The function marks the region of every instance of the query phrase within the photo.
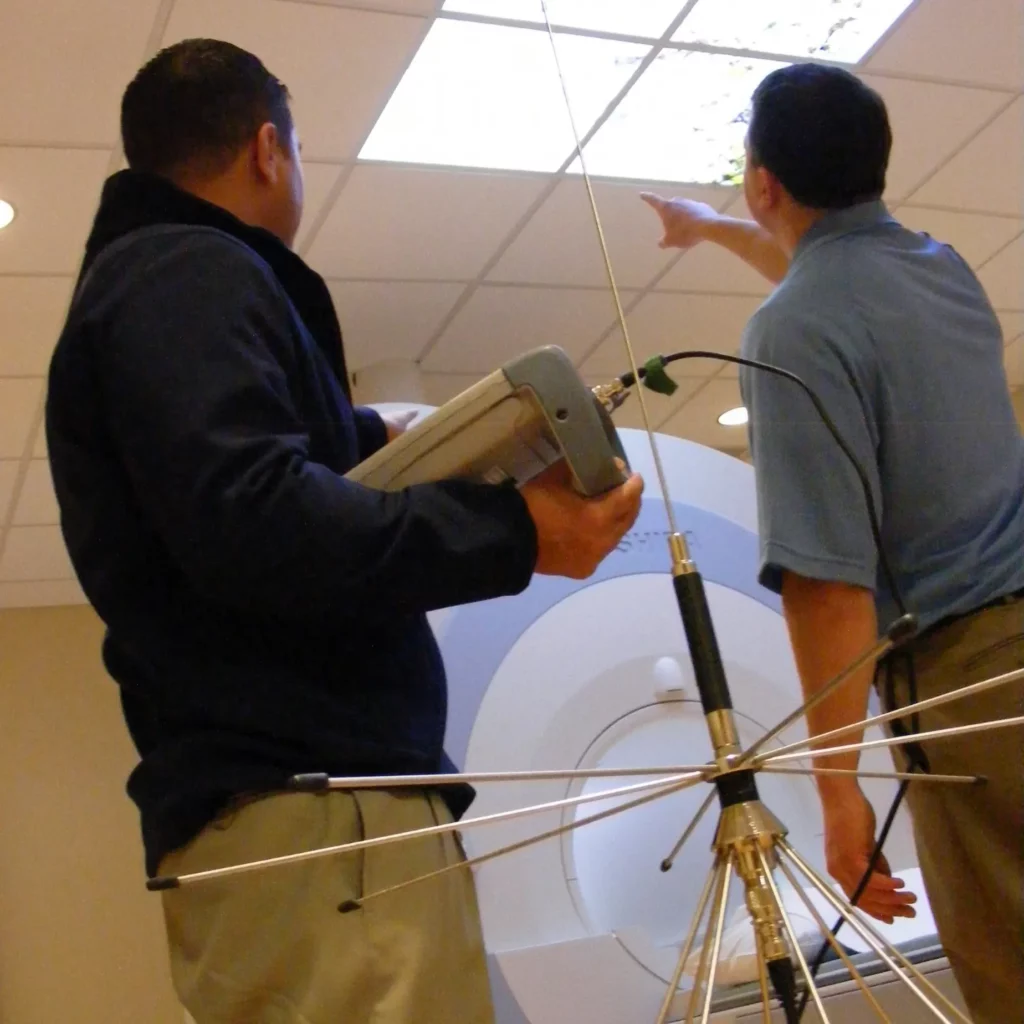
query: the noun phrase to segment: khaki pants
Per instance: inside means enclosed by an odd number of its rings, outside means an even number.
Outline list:
[[[197,1024],[493,1024],[493,1012],[473,880],[466,868],[368,903],[361,909],[342,915],[338,904],[465,859],[455,836],[447,834],[244,873],[163,893],[174,986]],[[451,822],[451,816],[440,798],[408,790],[275,795],[244,804],[220,817],[186,847],[167,856],[159,867],[162,874],[184,874]]]
[[[1024,727],[1014,727],[922,744],[934,773],[983,774],[989,781],[982,786],[910,784],[908,795],[920,864],[941,939],[975,1024],[1012,1024],[1024,1021]],[[924,699],[1024,667],[1024,600],[984,610],[923,637],[914,647],[918,699]],[[920,714],[920,731],[1024,715],[1024,682],[1018,682]],[[897,702],[902,706],[911,700],[906,671],[898,657],[892,659]]]

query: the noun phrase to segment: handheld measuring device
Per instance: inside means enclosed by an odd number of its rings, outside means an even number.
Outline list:
[[[567,354],[557,346],[544,346],[517,357],[454,398],[346,474],[347,479],[378,490],[393,491],[412,485],[454,479],[496,484],[512,481],[519,487],[562,458],[570,469],[574,488],[584,496],[597,496],[625,482],[627,475],[615,462],[617,458],[628,468],[627,459],[607,409],[581,379]]]

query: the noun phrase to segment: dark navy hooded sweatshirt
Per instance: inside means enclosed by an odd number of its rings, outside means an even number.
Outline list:
[[[430,610],[518,593],[529,583],[536,559],[536,533],[521,496],[514,489],[447,482],[386,494],[342,480],[343,474],[386,442],[385,428],[376,413],[351,407],[338,321],[325,282],[278,239],[154,176],[124,171],[108,180],[89,241],[82,275],[50,368],[46,421],[49,452],[66,543],[83,589],[106,626],[104,664],[118,684],[127,725],[141,759],[126,787],[140,811],[148,874],[154,875],[162,855],[192,839],[233,797],[284,790],[292,773],[325,772],[335,775],[450,772],[445,752],[446,686],[443,664],[425,615]],[[473,790],[455,786],[442,789],[456,816],[465,812]]]

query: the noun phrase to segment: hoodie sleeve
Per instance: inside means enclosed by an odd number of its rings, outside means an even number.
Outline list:
[[[353,411],[358,441],[359,457],[361,461],[365,461],[388,443],[386,426],[381,416],[375,410],[364,407],[356,407]]]
[[[420,612],[518,593],[530,582],[536,559],[536,532],[522,497],[514,489],[448,481],[386,494],[357,485],[309,458],[309,438],[293,403],[287,371],[298,350],[287,302],[271,273],[242,247],[218,236],[197,234],[135,260],[132,270],[111,288],[105,313],[93,334],[94,356],[106,421],[139,505],[192,585],[209,598],[239,610],[291,617],[339,615],[356,606],[362,615],[375,605],[386,615]]]

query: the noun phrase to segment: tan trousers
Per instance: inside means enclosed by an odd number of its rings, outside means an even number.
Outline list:
[[[920,864],[941,939],[975,1024],[1020,1024],[1024,1019],[1024,727],[1015,727],[923,744],[934,773],[983,774],[989,781],[982,786],[911,784],[908,794]],[[981,611],[918,641],[914,649],[919,700],[1024,667],[1024,600]],[[1024,715],[1024,682],[1018,682],[920,714],[921,731]],[[901,707],[910,701],[907,675],[895,658],[897,700]]]
[[[339,904],[465,859],[455,836],[448,834],[245,873],[163,893],[174,986],[197,1024],[493,1024],[493,1013],[474,885],[466,868],[367,903],[364,908],[342,915]],[[159,867],[162,874],[183,874],[450,822],[452,818],[440,798],[406,790],[274,795],[245,804],[223,815],[186,847],[167,856]]]

